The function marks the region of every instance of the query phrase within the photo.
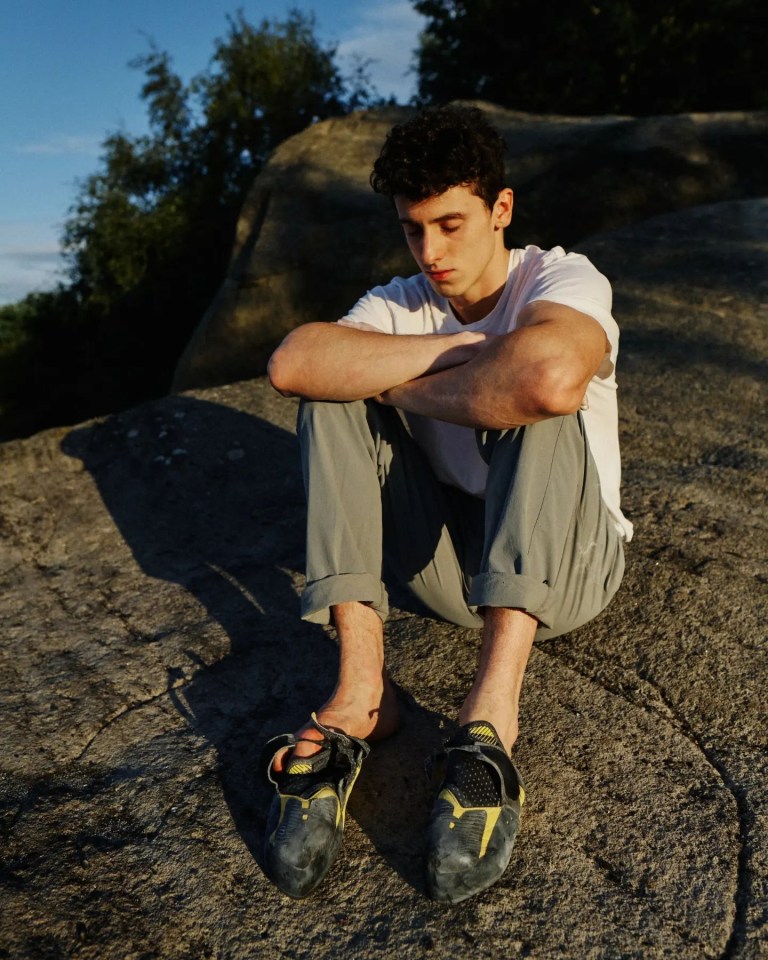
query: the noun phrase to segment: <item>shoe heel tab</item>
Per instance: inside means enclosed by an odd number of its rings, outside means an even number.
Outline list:
[[[283,748],[295,746],[297,742],[296,737],[292,734],[282,734],[278,736],[270,739],[262,748],[258,763],[259,773],[274,785],[278,784],[272,775],[272,766],[277,753]]]
[[[348,749],[356,747],[360,749],[363,753],[364,758],[370,753],[370,747],[367,741],[353,736],[342,731],[338,731],[324,725],[317,719],[316,713],[311,712],[311,720],[313,724],[323,735],[328,741],[347,748]]]

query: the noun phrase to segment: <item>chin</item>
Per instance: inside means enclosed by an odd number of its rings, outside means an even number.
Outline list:
[[[460,292],[457,288],[455,279],[451,277],[441,281],[428,277],[427,278],[430,284],[434,290],[444,296],[456,296],[460,294]]]

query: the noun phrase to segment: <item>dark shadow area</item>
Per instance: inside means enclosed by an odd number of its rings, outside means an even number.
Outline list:
[[[190,592],[229,637],[230,653],[214,661],[205,627],[190,631],[185,674],[193,679],[171,697],[182,714],[217,750],[222,788],[238,830],[254,855],[258,850],[258,826],[269,792],[255,775],[262,729],[274,733],[293,728],[303,717],[304,704],[317,702],[332,684],[336,657],[335,647],[321,629],[298,623],[298,603],[290,572],[303,564],[303,496],[294,436],[254,416],[194,398],[179,397],[148,405],[70,433],[61,444],[65,453],[82,461],[95,480],[104,503],[142,570],[150,577],[177,583]],[[179,681],[178,668],[169,668],[169,687]],[[282,695],[296,680],[297,697]]]
[[[127,623],[137,643],[174,643],[167,658],[178,664],[178,631],[189,631],[183,642],[184,666],[168,666],[169,697],[194,730],[217,750],[219,779],[235,826],[254,858],[261,864],[261,843],[272,788],[257,769],[261,748],[268,738],[295,729],[330,695],[337,673],[338,657],[335,643],[321,627],[301,622],[294,571],[303,569],[305,508],[295,435],[259,417],[184,395],[144,406],[70,432],[61,445],[67,455],[81,460],[95,481],[105,505],[145,575],[178,584],[203,606],[208,617],[192,617],[157,634],[144,636],[139,625]],[[439,721],[403,693],[403,730],[372,752],[351,802],[350,813],[388,863],[411,884],[421,887],[421,840],[430,800],[418,790],[403,793],[403,774],[426,789],[422,768],[424,754],[440,745]],[[221,627],[229,639],[229,652],[221,657]],[[404,808],[418,805],[418,813],[404,816]]]

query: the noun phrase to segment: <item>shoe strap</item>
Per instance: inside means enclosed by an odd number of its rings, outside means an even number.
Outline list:
[[[305,777],[317,775],[319,782],[335,782],[346,780],[357,768],[370,751],[370,747],[366,741],[322,725],[314,712],[310,715],[312,723],[324,737],[321,741],[305,737],[298,738],[293,734],[283,734],[269,740],[263,748],[259,764],[264,775],[276,786],[288,776],[300,776]],[[297,758],[309,764],[311,769],[294,772],[290,770],[291,760],[280,774],[273,774],[273,762],[278,751],[286,747],[293,747],[300,742],[307,742],[319,747],[317,752],[306,758]]]
[[[317,718],[316,714],[312,712],[311,717],[312,724],[323,734],[325,740],[336,747],[337,751],[350,760],[353,764],[357,762],[358,755],[362,755],[359,759],[364,759],[370,753],[370,746],[364,739],[358,738],[339,730],[324,726]]]
[[[494,728],[490,723],[471,722],[463,727],[445,743],[442,751],[427,759],[426,766],[427,773],[433,784],[438,790],[442,789],[448,770],[448,764],[451,753],[460,752],[474,757],[491,766],[497,774],[502,795],[502,802],[517,800],[524,785],[522,778],[517,768],[502,746]],[[479,734],[486,742],[475,739]]]
[[[295,746],[298,741],[296,737],[290,733],[285,733],[272,738],[265,743],[261,751],[258,766],[259,770],[263,776],[270,780],[273,784],[276,783],[272,775],[272,764],[278,752],[284,748]]]

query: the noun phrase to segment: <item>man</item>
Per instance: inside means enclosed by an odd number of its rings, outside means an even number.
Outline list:
[[[440,785],[427,835],[427,888],[432,898],[456,903],[496,882],[508,865],[524,797],[522,780],[509,755],[518,734],[518,702],[531,643],[574,629],[601,612],[618,588],[623,572],[623,543],[632,532],[619,507],[619,457],[614,372],[618,340],[609,284],[583,256],[533,247],[510,251],[504,247],[504,229],[511,221],[514,194],[504,183],[504,142],[478,109],[450,107],[426,111],[390,132],[370,178],[374,190],[391,198],[420,273],[370,290],[339,323],[309,323],[290,333],[270,359],[269,376],[278,392],[303,397],[298,427],[308,504],[307,585],[302,598],[302,617],[313,622],[335,624],[340,648],[340,672],[334,693],[298,734],[277,738],[265,747],[265,764],[276,789],[266,834],[266,866],[279,887],[294,897],[306,896],[324,878],[341,844],[346,803],[370,742],[391,735],[398,727],[398,706],[384,666],[383,629],[388,599],[382,579],[398,579],[438,617],[483,630],[478,671],[458,716],[458,729],[435,764]]]

